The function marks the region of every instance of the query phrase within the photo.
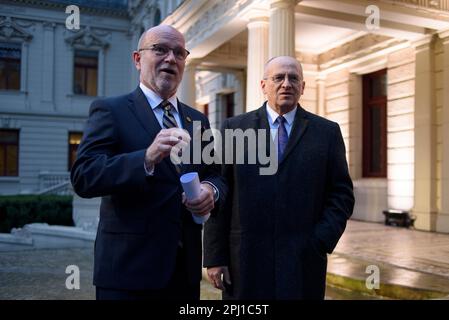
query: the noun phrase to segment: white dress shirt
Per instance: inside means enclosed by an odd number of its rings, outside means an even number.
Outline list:
[[[139,86],[146,98],[156,117],[161,128],[163,128],[163,119],[164,111],[162,108],[158,108],[159,104],[164,100],[152,90],[144,85],[143,83],[140,83]],[[178,101],[175,94],[167,100],[171,103],[173,107],[171,112],[175,119],[179,128],[183,128],[178,108]],[[197,224],[201,224],[206,222],[209,218],[210,214],[204,216],[200,216],[192,214],[194,220]],[[147,167],[144,161],[144,166],[145,172],[147,176],[151,176],[154,174],[155,166]],[[219,191],[217,187],[212,183],[208,181],[204,181],[201,183],[206,183],[212,186],[215,191],[215,201],[219,200]]]
[[[278,130],[279,124],[276,120],[280,115],[269,106],[267,101],[266,108],[267,112],[267,116],[270,128],[271,135],[273,140],[277,138],[276,137]],[[286,121],[284,123],[288,136],[290,136],[294,120],[297,110],[297,106],[295,106],[295,108],[289,112],[283,115]]]
[[[153,91],[147,87],[142,83],[140,83],[139,86],[143,92],[159,123],[162,129],[163,127],[163,120],[164,110],[161,108],[157,108],[163,99],[160,97]],[[178,109],[178,101],[175,94],[167,100],[171,103],[173,107],[171,111],[176,121],[179,128],[183,128]]]

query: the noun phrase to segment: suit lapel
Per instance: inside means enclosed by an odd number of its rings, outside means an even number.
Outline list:
[[[308,122],[307,116],[305,111],[298,103],[297,111],[295,116],[291,133],[285,150],[284,155],[281,161],[281,164],[288,156],[300,140],[307,128]]]
[[[129,107],[145,130],[149,134],[151,143],[153,141],[158,133],[162,129],[154,113],[149,104],[147,99],[139,87],[131,94]],[[161,164],[165,162],[168,167],[177,179],[179,175],[177,172],[175,167],[168,156],[162,160]]]
[[[190,136],[193,137],[193,116],[188,108],[182,103],[178,100],[178,108],[179,116],[181,120],[182,124],[182,127],[186,130],[187,130]]]
[[[178,100],[178,109],[179,117],[181,121],[183,129],[187,130],[192,140],[190,143],[190,151],[193,152],[193,139],[196,137],[193,137],[193,123],[194,117],[189,108]],[[188,172],[190,171],[191,162],[190,163],[190,164],[183,164],[182,167],[182,173]],[[190,158],[192,162],[192,154]],[[201,141],[201,136],[200,138],[200,143]]]
[[[266,149],[265,153],[268,157],[270,154],[270,144],[274,142],[273,141],[271,137],[271,131],[270,126],[268,120],[266,108],[266,101],[258,110],[256,113],[256,116],[254,120],[255,122],[253,128],[261,129],[265,130],[266,136],[265,135],[266,141]]]
[[[140,123],[150,136],[152,141],[161,129],[160,125],[154,113],[149,104],[147,99],[139,87],[131,95],[129,107],[136,117]]]

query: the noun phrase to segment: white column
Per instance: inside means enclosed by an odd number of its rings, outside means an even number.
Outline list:
[[[444,31],[438,35],[443,40],[443,48],[444,52],[443,57],[443,87],[447,89],[443,89],[442,127],[442,160],[441,167],[442,172],[441,195],[442,199],[441,204],[441,211],[439,214],[436,230],[443,232],[449,232],[449,138],[449,90],[447,90],[449,83],[449,30]]]
[[[325,116],[325,77],[319,77],[316,79],[317,99],[317,114],[323,117]]]
[[[177,95],[180,101],[196,109],[196,95],[195,76],[196,68],[199,63],[199,61],[195,59],[191,59],[193,60],[188,61],[185,66],[183,78],[177,91]]]
[[[55,52],[54,43],[54,29],[56,25],[55,23],[43,23],[43,38],[44,46],[43,44],[42,64],[44,72],[42,74],[42,102],[53,102],[54,90],[54,50]]]
[[[436,195],[436,177],[435,158],[436,154],[435,145],[435,132],[433,114],[435,106],[434,98],[435,94],[434,81],[434,53],[431,36],[428,36],[416,44],[415,63],[415,113],[414,117],[415,127],[415,131],[414,138],[415,142],[414,163],[415,161],[414,172],[415,177],[414,186],[414,204],[413,213],[418,217],[414,225],[419,229],[435,231]]]
[[[294,16],[296,4],[300,1],[296,0],[270,0],[269,41],[269,57],[284,55],[295,57],[295,18]]]
[[[29,54],[29,43],[25,40],[22,44],[22,48],[21,59],[22,57],[20,68],[21,66],[20,75],[20,89],[23,93],[28,91],[28,74]]]
[[[98,73],[97,86],[98,84],[97,96],[101,97],[105,96],[105,48],[103,48],[99,50],[98,55]]]
[[[259,83],[263,79],[264,66],[268,58],[268,36],[269,22],[268,17],[257,17],[255,18],[251,18],[247,26],[248,28],[248,44],[247,67],[246,105],[246,111],[251,111],[259,108],[265,99]]]

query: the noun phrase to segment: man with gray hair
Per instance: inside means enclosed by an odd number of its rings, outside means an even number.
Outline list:
[[[215,287],[222,290],[224,299],[324,299],[327,262],[326,254],[332,252],[345,228],[347,219],[351,216],[354,204],[353,188],[346,160],[344,142],[338,124],[307,112],[298,103],[305,86],[301,64],[293,57],[281,56],[273,58],[267,62],[261,87],[268,100],[257,110],[225,120],[222,130],[234,129],[263,131],[268,134],[269,143],[275,143],[278,160],[277,173],[270,175],[261,175],[259,169],[263,164],[224,164],[221,169],[229,188],[224,208],[210,218],[205,225],[204,239],[205,243],[204,266],[208,268],[208,275]]]

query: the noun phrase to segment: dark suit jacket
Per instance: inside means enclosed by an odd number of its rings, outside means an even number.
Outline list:
[[[265,176],[259,174],[260,165],[242,164],[223,166],[223,174],[227,180],[229,190],[224,210],[211,217],[205,226],[204,242],[205,246],[204,267],[227,265],[230,269],[233,290],[232,294],[224,292],[223,299],[324,299],[327,260],[326,253],[332,252],[345,228],[347,219],[352,215],[354,201],[352,184],[348,171],[343,140],[338,124],[307,112],[298,105],[294,122],[284,156],[275,175]],[[265,104],[260,109],[226,120],[223,125],[223,129],[268,129],[267,139],[271,142]]]
[[[161,128],[141,89],[137,88],[134,92],[123,96],[94,101],[91,106],[90,113],[82,140],[78,150],[77,158],[71,172],[71,179],[75,192],[83,198],[102,197],[98,230],[95,245],[94,284],[100,287],[133,290],[158,289],[166,286],[174,270],[178,243],[181,239],[186,252],[189,278],[192,284],[198,284],[201,279],[201,266],[202,254],[201,233],[202,225],[195,224],[190,214],[181,202],[182,188],[179,181],[179,175],[168,157],[156,165],[153,176],[146,176],[144,168],[144,157],[146,149],[150,145]],[[209,180],[219,189],[221,199],[225,198],[226,190],[218,167],[199,165],[184,165],[184,172],[199,171],[200,180]],[[192,135],[192,121],[201,121],[204,128],[209,128],[209,122],[203,114],[179,102],[179,112],[185,129]]]

